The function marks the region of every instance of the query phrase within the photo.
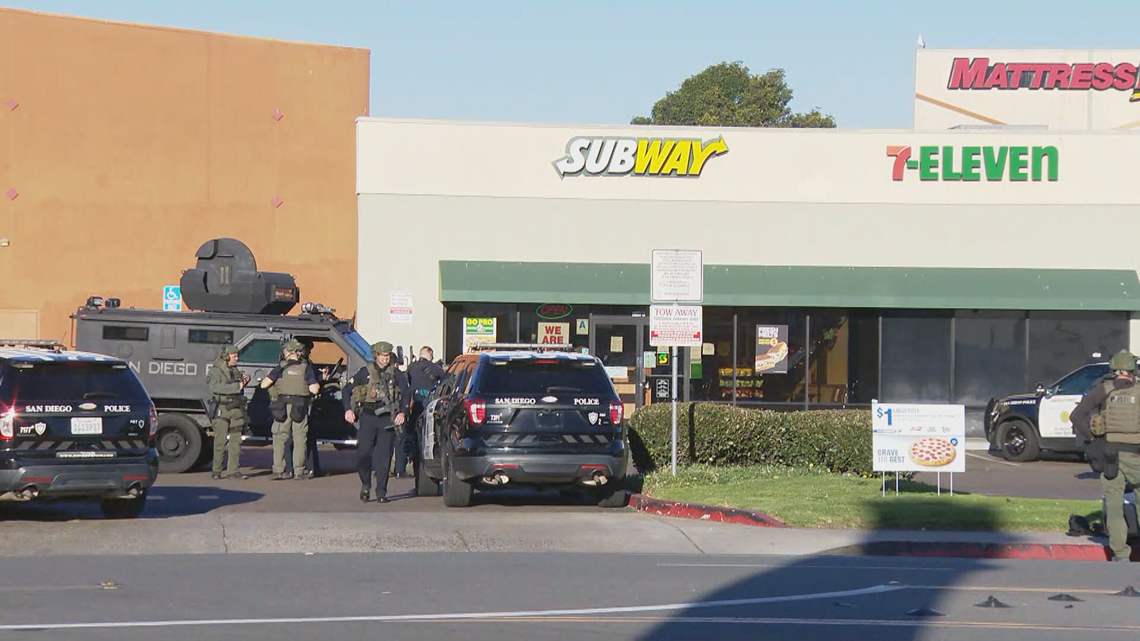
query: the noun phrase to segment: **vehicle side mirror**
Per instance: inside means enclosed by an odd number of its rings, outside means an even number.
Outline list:
[[[1046,392],[1046,389],[1043,383],[1039,382],[1036,385],[1036,391],[1038,394],[1042,394]]]

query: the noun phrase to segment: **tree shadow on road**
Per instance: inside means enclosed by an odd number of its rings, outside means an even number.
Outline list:
[[[856,544],[780,563],[784,557],[711,557],[708,564],[726,564],[725,575],[741,572],[737,568],[749,563],[778,565],[761,569],[712,592],[693,596],[692,602],[637,638],[647,641],[669,641],[700,638],[724,640],[747,639],[871,639],[886,641],[905,641],[932,638],[931,627],[973,621],[1018,621],[1004,609],[982,611],[973,605],[989,597],[988,589],[967,587],[988,584],[974,575],[1005,566],[999,559],[1004,546],[1026,542],[1019,534],[990,533],[985,538],[991,543],[970,549],[942,544],[952,536],[935,532],[899,532],[892,529],[898,518],[897,506],[890,495],[868,499],[875,526]],[[997,527],[999,517],[988,507],[971,506],[970,513],[955,513],[977,527]],[[955,509],[951,502],[935,495],[918,508],[931,511]],[[719,570],[703,567],[691,569],[678,568],[677,580],[684,583],[687,572],[715,572]],[[1015,603],[1020,595],[1011,592],[992,594],[1005,603]],[[1097,567],[1093,561],[1074,569],[1082,572]],[[971,552],[974,558],[930,558],[963,555]],[[945,616],[931,615],[923,609],[938,611]]]

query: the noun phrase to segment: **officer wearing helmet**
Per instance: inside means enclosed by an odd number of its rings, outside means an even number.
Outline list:
[[[224,459],[228,444],[228,459],[226,479],[244,479],[248,477],[239,471],[239,463],[242,431],[249,422],[246,401],[243,390],[251,379],[236,368],[239,352],[233,345],[225,345],[216,360],[207,372],[207,384],[211,397],[211,420],[214,433],[214,452],[212,466],[212,478],[221,480]]]
[[[1100,474],[1106,509],[1105,520],[1114,561],[1126,562],[1130,560],[1131,550],[1127,543],[1128,531],[1124,515],[1123,497],[1126,485],[1140,483],[1140,387],[1137,383],[1137,358],[1127,351],[1120,351],[1110,359],[1110,373],[1094,384],[1071,414],[1072,425],[1079,441],[1085,445],[1085,457],[1094,471]]]
[[[411,398],[407,377],[397,366],[392,356],[393,346],[390,342],[382,341],[371,345],[373,360],[351,377],[341,393],[345,408],[344,420],[350,424],[359,421],[357,470],[362,484],[359,497],[362,502],[370,501],[373,472],[376,478],[376,495],[378,503],[388,503],[387,492],[388,474],[396,441],[397,432],[405,423]]]
[[[283,347],[285,362],[271,370],[259,385],[264,389],[273,388],[275,399],[271,405],[274,421],[272,428],[273,466],[273,480],[282,480],[288,478],[285,472],[285,459],[286,445],[291,436],[295,446],[292,453],[294,474],[292,478],[300,480],[311,478],[305,468],[305,444],[307,440],[309,411],[313,397],[319,393],[320,387],[315,371],[305,358],[303,345],[295,339],[286,342]]]

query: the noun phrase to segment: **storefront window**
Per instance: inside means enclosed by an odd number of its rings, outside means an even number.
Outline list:
[[[842,405],[854,403],[870,403],[877,393],[878,381],[878,314],[873,312],[869,313],[858,312],[848,315],[827,311],[810,315],[811,340],[809,400],[811,404]]]
[[[1050,385],[1061,377],[1091,360],[1094,352],[1102,353],[1102,360],[1107,360],[1116,351],[1126,348],[1128,344],[1128,315],[1124,313],[1029,312],[1029,359],[1027,380],[1030,386],[1038,382]]]
[[[464,345],[466,340],[481,340],[485,342],[517,342],[516,306],[509,304],[475,303],[446,303],[445,308],[445,360],[449,363],[464,351]],[[471,318],[470,324],[464,321]]]
[[[734,362],[733,349],[733,325],[734,317],[732,308],[715,308],[705,307],[703,321],[704,346],[700,348],[690,348],[690,400],[731,402],[733,398],[733,383],[732,370]]]
[[[804,377],[806,360],[806,313],[796,310],[777,310],[753,308],[738,309],[738,338],[735,358],[737,371],[737,399],[740,404],[803,404],[805,397]]]
[[[929,313],[914,311],[884,315],[882,322],[882,402],[947,403],[950,398],[951,354],[951,319],[949,314]]]
[[[589,328],[590,306],[564,303],[551,303],[535,304],[528,303],[519,305],[519,342],[537,344],[568,344],[580,349],[587,348],[589,344]]]
[[[984,407],[990,399],[1026,391],[1025,313],[1020,312],[958,311],[955,318],[954,369],[954,389],[953,402],[972,407]]]

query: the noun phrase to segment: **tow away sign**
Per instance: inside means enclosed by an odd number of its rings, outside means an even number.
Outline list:
[[[656,347],[701,347],[703,334],[703,307],[698,305],[652,305],[650,309],[650,345]]]

